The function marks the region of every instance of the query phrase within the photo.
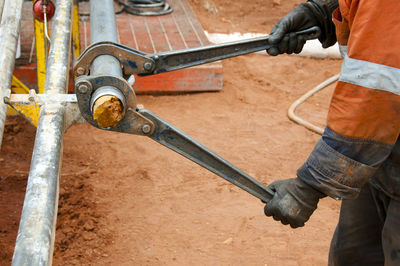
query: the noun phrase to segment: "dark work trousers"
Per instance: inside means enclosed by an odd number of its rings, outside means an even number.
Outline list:
[[[340,216],[331,244],[328,265],[332,266],[363,265],[386,265],[384,266],[400,265],[400,202],[389,197],[375,188],[371,185],[368,182],[362,189],[358,198],[354,200],[343,200],[341,205]]]

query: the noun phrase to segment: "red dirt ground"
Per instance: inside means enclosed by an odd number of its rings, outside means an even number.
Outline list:
[[[260,201],[184,158],[146,138],[102,131],[85,124],[70,127],[65,136],[54,261],[54,265],[308,265],[326,265],[329,244],[338,216],[339,203],[331,199],[323,199],[315,213],[305,227],[294,230],[263,215],[263,205]],[[294,177],[297,169],[308,156],[319,136],[288,120],[286,112],[291,103],[305,92],[339,71],[340,60],[317,60],[292,56],[269,57],[259,54],[224,60],[224,86],[222,92],[159,96],[138,96],[138,102],[192,136],[267,185],[277,179]],[[14,247],[34,139],[35,129],[19,117],[10,117],[7,122],[0,159],[0,265],[10,264]],[[277,20],[300,1],[261,0],[247,1],[215,0],[189,0],[205,30],[212,32],[269,32]],[[301,108],[298,113],[316,123],[323,124],[332,86],[314,97]]]

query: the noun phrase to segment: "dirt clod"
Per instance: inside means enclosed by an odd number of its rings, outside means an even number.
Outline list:
[[[123,117],[123,107],[121,101],[115,96],[107,95],[103,96],[96,100],[93,107],[93,118],[98,124],[101,128],[105,128],[112,127],[116,126]]]

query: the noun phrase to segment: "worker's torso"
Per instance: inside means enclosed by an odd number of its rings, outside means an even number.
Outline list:
[[[373,178],[370,179],[370,183],[371,183],[380,190],[384,192],[389,196],[398,200],[400,200],[400,137],[396,143],[394,148],[388,158],[377,171]]]

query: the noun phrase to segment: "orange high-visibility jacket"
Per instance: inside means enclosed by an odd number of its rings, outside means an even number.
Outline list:
[[[343,58],[343,62],[339,80],[333,95],[328,115],[327,128],[307,160],[297,171],[298,177],[315,188],[334,198],[341,199],[351,199],[357,197],[362,186],[368,181],[381,191],[394,198],[400,199],[400,140],[398,139],[400,131],[400,14],[400,0],[339,0],[339,8],[333,14],[333,20],[336,26],[337,36]]]
[[[336,10],[333,15],[333,19],[336,26],[338,40],[344,59],[339,81],[333,96],[328,117],[328,126],[334,131],[344,136],[373,140],[394,144],[400,132],[400,26],[399,21],[400,1],[396,0],[383,1],[379,0],[339,0],[340,11]]]

